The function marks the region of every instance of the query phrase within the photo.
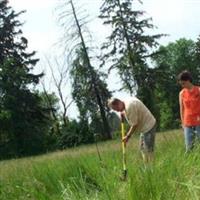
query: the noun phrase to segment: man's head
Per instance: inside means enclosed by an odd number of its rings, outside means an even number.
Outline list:
[[[192,83],[192,78],[191,73],[185,70],[186,71],[181,72],[178,76],[178,82],[181,86],[185,88],[189,88]]]
[[[108,102],[108,107],[118,112],[121,112],[125,110],[125,106],[124,102],[119,99],[115,98],[111,98],[113,99],[109,99]]]

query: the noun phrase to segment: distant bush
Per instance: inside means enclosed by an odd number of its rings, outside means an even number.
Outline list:
[[[58,139],[58,147],[59,149],[63,149],[67,147],[73,147],[82,144],[92,143],[94,140],[94,139],[93,135],[88,126],[87,123],[83,122],[79,122],[75,120],[71,120],[73,121],[68,122],[67,127],[62,127],[61,130],[61,134],[59,138]]]

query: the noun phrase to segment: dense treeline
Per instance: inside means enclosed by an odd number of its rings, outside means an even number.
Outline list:
[[[63,5],[60,17],[67,36],[65,46],[68,51],[68,60],[66,69],[69,73],[72,87],[72,98],[79,111],[79,117],[75,120],[70,119],[66,116],[67,106],[65,106],[65,115],[60,114],[59,101],[65,103],[58,83],[59,98],[53,93],[49,93],[45,88],[43,92],[38,90],[38,86],[44,74],[33,74],[33,70],[39,60],[34,52],[27,52],[28,41],[22,34],[22,23],[17,19],[24,11],[17,13],[9,6],[7,0],[2,0],[0,4],[0,159],[31,155],[93,142],[97,139],[111,139],[119,126],[119,120],[116,114],[109,111],[106,105],[107,99],[113,96],[105,80],[114,69],[118,72],[122,85],[121,89],[125,90],[131,95],[137,95],[150,109],[156,117],[161,130],[171,129],[179,127],[179,116],[178,93],[180,89],[176,81],[177,74],[184,69],[190,70],[193,74],[195,83],[199,85],[200,71],[200,38],[194,41],[182,38],[165,46],[159,46],[159,38],[167,36],[163,34],[148,35],[146,31],[154,28],[151,19],[145,19],[144,11],[134,10],[133,0],[105,0],[101,6],[99,16],[105,26],[110,26],[111,34],[101,46],[101,56],[95,55],[88,37],[89,31],[85,32],[86,27],[85,18],[78,10],[74,2],[70,0],[67,8]],[[153,62],[150,67],[149,59]],[[71,30],[70,34],[66,31]]]

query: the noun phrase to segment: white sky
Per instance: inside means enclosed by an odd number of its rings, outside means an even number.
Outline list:
[[[48,57],[56,55],[60,51],[55,44],[59,42],[60,37],[62,37],[60,28],[57,25],[56,17],[57,18],[55,10],[61,0],[8,0],[11,7],[16,11],[26,10],[26,13],[21,16],[20,20],[26,22],[22,28],[23,34],[28,40],[29,44],[29,50],[37,50],[37,57],[42,58],[46,56]],[[183,37],[190,39],[196,40],[200,32],[200,25],[199,21],[200,17],[200,0],[143,0],[143,4],[138,7],[147,12],[147,17],[153,17],[153,24],[157,26],[155,33],[165,33],[171,35],[160,40],[160,43],[165,45],[169,42],[172,42]],[[101,0],[74,0],[75,3],[78,3],[78,6],[83,5],[86,12],[92,16],[97,16],[99,13],[99,7],[103,1]],[[107,32],[106,28],[101,27],[101,22],[97,20],[88,25],[95,40],[99,41],[103,41]],[[36,67],[40,68],[43,63],[43,58]],[[117,86],[118,80],[114,81],[114,83],[112,78],[113,85]],[[75,111],[72,111],[73,115],[68,116],[76,116]],[[116,96],[125,95],[127,94],[120,93]]]

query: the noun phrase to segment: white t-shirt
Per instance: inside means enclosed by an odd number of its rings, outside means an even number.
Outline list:
[[[130,99],[126,100],[124,100],[125,106],[125,111],[126,117],[130,126],[132,126],[137,125],[136,130],[133,132],[141,133],[145,133],[152,129],[156,122],[155,118],[154,117],[147,107],[137,98],[135,97],[131,97]]]

